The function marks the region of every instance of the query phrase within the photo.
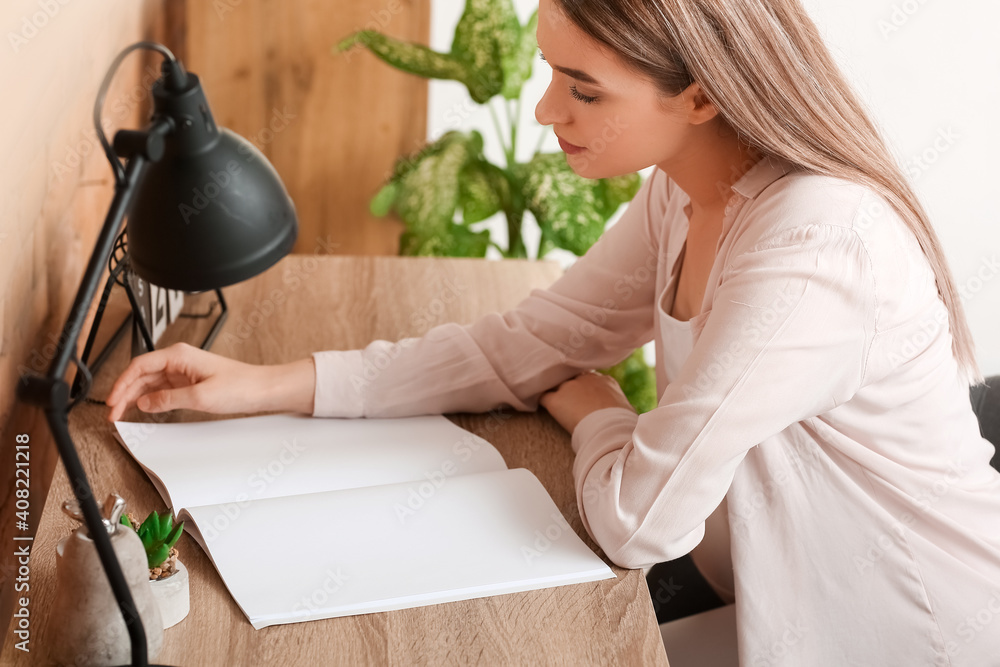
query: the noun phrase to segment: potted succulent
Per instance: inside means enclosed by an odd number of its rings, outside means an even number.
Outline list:
[[[149,581],[155,598],[160,608],[164,629],[171,627],[185,618],[189,611],[190,605],[189,580],[187,570],[178,559],[178,551],[175,546],[183,530],[183,522],[174,526],[172,515],[169,511],[159,514],[154,510],[136,527],[135,517],[128,513],[121,517],[121,523],[135,530],[145,550],[149,572]]]
[[[536,35],[537,11],[522,26],[510,0],[467,0],[448,53],[435,52],[424,45],[402,42],[375,30],[363,30],[346,37],[335,48],[336,52],[362,46],[393,67],[426,78],[457,80],[465,85],[473,101],[489,108],[506,163],[497,166],[484,157],[482,135],[476,131],[451,131],[396,163],[393,173],[371,201],[373,215],[397,214],[406,227],[400,241],[401,255],[483,257],[492,245],[505,258],[527,258],[523,226],[531,218],[537,226],[540,240],[536,255],[540,259],[557,247],[580,256],[599,238],[612,215],[636,194],[641,182],[638,173],[600,180],[583,179],[574,172],[563,153],[541,153],[539,148],[545,135],[543,130],[533,155],[525,162],[517,161],[522,87],[530,76],[537,49]],[[642,413],[656,406],[655,375],[645,361],[641,349],[608,372],[620,382],[633,405]],[[499,212],[506,218],[507,245],[501,246],[482,223]],[[507,123],[506,132],[500,120],[501,112]]]

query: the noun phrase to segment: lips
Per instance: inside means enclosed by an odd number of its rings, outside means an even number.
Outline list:
[[[574,155],[582,152],[586,150],[586,147],[577,146],[568,142],[567,142],[557,135],[558,142],[560,147],[566,154],[570,155]]]

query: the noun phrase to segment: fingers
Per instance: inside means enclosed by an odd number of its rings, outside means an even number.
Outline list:
[[[137,380],[142,376],[163,371],[177,353],[173,346],[164,350],[160,350],[141,355],[133,359],[129,365],[115,383],[106,401],[109,404],[117,403],[120,399],[122,394]]]
[[[194,386],[163,389],[144,394],[137,399],[136,404],[139,409],[148,413],[159,413],[179,409],[199,409]]]
[[[131,403],[157,383],[163,382],[168,372],[173,371],[183,373],[192,349],[187,345],[182,343],[142,355],[134,359],[114,384],[105,402],[111,409],[108,416],[109,421],[115,421],[121,416]]]
[[[117,396],[115,402],[111,402],[110,397],[106,402],[112,409],[108,417],[109,421],[117,421],[124,412],[140,398],[149,393],[165,389],[174,388],[175,385],[171,383],[165,373],[155,375],[149,375],[141,377],[134,382],[126,389]]]

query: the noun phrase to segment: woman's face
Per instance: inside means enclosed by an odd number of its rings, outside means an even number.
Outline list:
[[[539,49],[552,70],[552,80],[535,110],[536,119],[543,125],[552,125],[571,167],[578,175],[588,178],[602,178],[629,173],[654,164],[669,164],[674,157],[692,149],[690,139],[692,124],[706,121],[704,109],[692,115],[692,96],[700,90],[696,83],[675,98],[665,98],[651,81],[627,68],[616,55],[584,33],[567,18],[555,0],[540,0],[537,34]]]

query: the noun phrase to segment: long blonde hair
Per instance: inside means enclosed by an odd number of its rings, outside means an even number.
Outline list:
[[[948,311],[954,357],[972,384],[982,382],[971,333],[950,269],[923,207],[870,117],[831,56],[817,28],[798,0],[556,0],[564,14],[581,30],[616,53],[627,65],[650,78],[670,98],[697,81],[744,143],[767,155],[780,157],[807,171],[845,179],[870,187],[884,197],[914,233],[935,275],[938,291]]]

